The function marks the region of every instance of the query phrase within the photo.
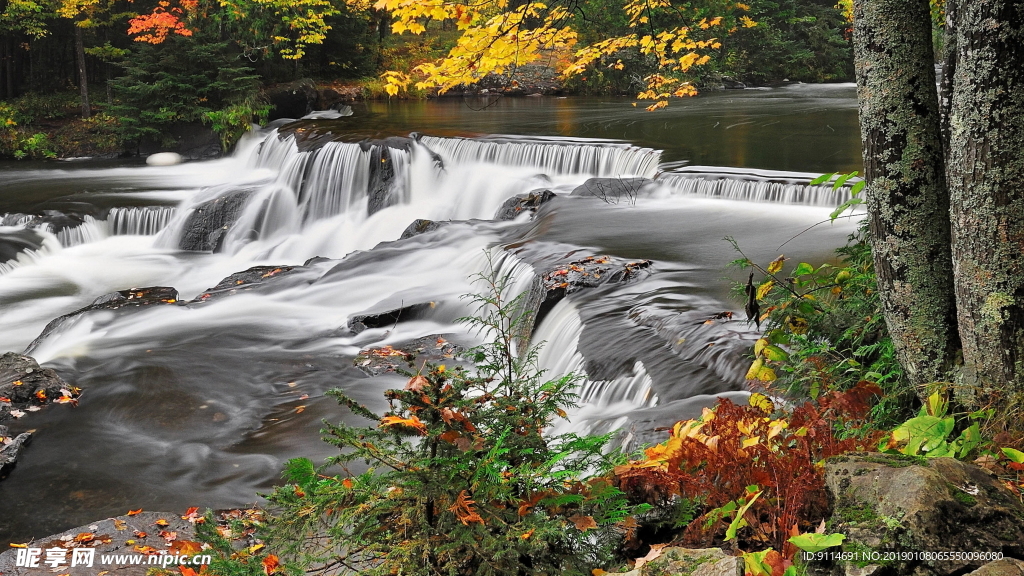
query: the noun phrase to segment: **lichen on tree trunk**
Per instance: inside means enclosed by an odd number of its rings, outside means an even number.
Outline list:
[[[996,390],[1024,393],[1024,199],[1024,3],[1010,0],[973,0],[960,3],[956,33],[957,62],[950,118],[950,152],[948,162],[958,318],[963,347],[966,381],[985,394]]]
[[[954,362],[959,346],[957,331],[950,246],[949,201],[945,179],[938,99],[936,91],[928,0],[854,0],[854,42],[869,221],[874,259],[884,314],[900,361],[912,383],[918,385],[945,379]]]

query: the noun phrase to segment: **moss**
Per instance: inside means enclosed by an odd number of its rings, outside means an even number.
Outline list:
[[[715,559],[711,554],[699,556],[682,556],[671,551],[669,554],[647,564],[641,570],[642,576],[659,576],[669,574],[672,576],[688,576],[694,572],[698,567]]]
[[[977,504],[977,500],[973,496],[954,486],[950,489],[955,500],[966,506],[971,507],[975,506]]]
[[[879,454],[866,455],[861,458],[862,461],[884,465],[893,468],[902,468],[914,465],[924,466],[928,466],[928,461],[925,457],[908,455],[899,453],[895,454]]]
[[[870,505],[865,504],[858,506],[852,506],[837,508],[833,514],[833,518],[838,520],[843,523],[864,523],[880,519]]]

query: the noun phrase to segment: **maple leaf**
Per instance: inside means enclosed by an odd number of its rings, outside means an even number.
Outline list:
[[[143,509],[139,509],[135,510],[130,510],[125,514],[128,516],[132,516],[137,515],[143,512]]]
[[[457,497],[455,502],[448,510],[454,512],[459,521],[466,525],[473,523],[485,524],[482,518],[474,508],[475,501],[470,499],[466,490],[462,490]]]
[[[198,576],[198,573],[193,569],[189,567],[181,565],[179,566],[179,570],[183,576]]]
[[[154,524],[161,527],[165,527],[169,525],[169,522],[165,519],[162,518],[155,521]]]

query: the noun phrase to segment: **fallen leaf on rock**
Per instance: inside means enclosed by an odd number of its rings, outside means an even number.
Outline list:
[[[183,576],[198,576],[198,573],[193,569],[189,567],[185,566],[179,566],[179,570]]]
[[[178,555],[192,555],[197,553],[202,550],[202,546],[199,542],[187,540],[178,540],[173,543],[171,548],[174,553]]]
[[[121,531],[127,529],[127,523],[123,521],[118,519],[114,519],[113,521],[115,529],[119,531]]]
[[[157,534],[168,542],[171,542],[177,539],[177,532],[171,531],[161,531]]]
[[[135,531],[134,533],[135,537],[142,539],[143,539],[147,538],[148,534],[146,532],[142,531]]]
[[[165,527],[169,525],[169,522],[165,519],[162,518],[155,521],[154,524],[158,526]]]
[[[75,536],[74,540],[77,542],[92,542],[95,538],[95,534],[90,532],[83,532]]]
[[[306,406],[305,405],[301,405],[297,407],[296,406],[295,413],[301,413],[305,410]]]
[[[10,411],[10,415],[15,418],[20,418],[24,416],[26,412],[17,409],[13,409]]]
[[[186,510],[185,515],[181,516],[181,520],[186,520],[193,524],[202,523],[205,519],[199,512],[198,507],[191,507]]]
[[[147,555],[154,555],[160,553],[157,549],[150,546],[140,546],[138,545],[133,548],[136,552]]]
[[[132,516],[137,515],[143,512],[143,509],[139,509],[135,510],[130,510],[125,514],[128,516]]]
[[[25,543],[10,543],[9,546],[15,548],[27,548],[29,544]]]
[[[663,549],[669,544],[654,544],[646,556],[636,559],[634,569],[640,569],[643,565],[660,557],[662,549]]]

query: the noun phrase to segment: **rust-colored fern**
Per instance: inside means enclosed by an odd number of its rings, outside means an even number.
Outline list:
[[[645,458],[615,469],[618,486],[633,498],[655,504],[663,504],[672,497],[679,496],[700,502],[704,515],[690,523],[681,538],[683,545],[710,545],[721,533],[722,521],[709,521],[708,512],[744,496],[747,486],[757,485],[763,494],[744,516],[750,526],[740,534],[744,544],[751,548],[773,547],[786,553],[791,546],[787,542],[795,528],[807,532],[829,512],[824,484],[823,463],[826,458],[847,452],[870,449],[877,444],[881,432],[862,429],[873,398],[882,393],[878,385],[862,382],[847,391],[829,393],[788,411],[777,411],[761,397],[756,406],[740,406],[723,399],[714,410],[706,410],[701,418],[677,423],[667,441],[646,450]]]

